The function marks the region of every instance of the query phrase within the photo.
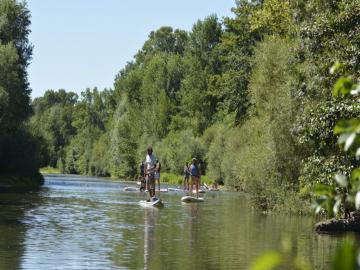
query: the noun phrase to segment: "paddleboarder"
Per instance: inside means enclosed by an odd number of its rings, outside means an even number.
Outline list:
[[[145,169],[144,162],[141,162],[139,167],[140,171],[140,174],[138,178],[138,181],[140,181],[140,191],[144,191],[146,188],[145,171]]]
[[[190,170],[188,162],[186,162],[184,168],[183,167],[183,172],[184,176],[183,177],[183,186],[184,190],[189,190],[189,182],[190,174]]]
[[[192,161],[192,163],[190,167],[191,180],[190,187],[190,195],[193,191],[193,186],[195,183],[196,193],[197,199],[198,197],[200,183],[199,168],[198,170],[197,162],[196,158],[193,158]]]
[[[158,159],[157,161],[156,159],[155,166],[155,170],[154,174],[155,182],[159,183],[158,184],[158,192],[160,192],[160,176],[161,168],[161,164]],[[155,184],[156,186],[156,183]]]
[[[156,159],[153,154],[153,150],[151,145],[147,149],[147,153],[145,161],[145,170],[146,184],[146,188],[147,188],[149,192],[150,200],[155,196],[155,173],[156,163]]]

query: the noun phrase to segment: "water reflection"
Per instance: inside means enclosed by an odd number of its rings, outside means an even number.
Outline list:
[[[180,200],[181,194],[161,194],[166,206],[162,209],[144,208],[137,203],[144,198],[144,194],[122,192],[122,185],[98,179],[70,179],[58,177],[55,179],[47,179],[45,188],[36,193],[14,194],[0,194],[0,270],[15,269],[151,269],[248,269],[250,263],[259,255],[268,250],[281,248],[281,238],[286,237],[292,239],[294,252],[310,263],[313,269],[327,269],[333,251],[339,244],[341,238],[315,234],[312,228],[314,221],[307,217],[268,215],[260,214],[249,205],[247,198],[236,193],[207,193],[204,203],[181,204]]]
[[[30,211],[38,201],[37,191],[33,193],[22,193],[0,194],[0,270],[17,269],[21,269],[21,263],[25,250],[26,223],[25,215],[26,211]]]
[[[187,231],[188,249],[188,259],[186,263],[188,263],[190,268],[190,266],[195,266],[196,264],[197,253],[200,234],[200,228],[198,222],[199,219],[201,219],[201,212],[198,203],[194,203],[186,204],[183,203],[184,208],[186,209],[188,214],[187,221],[187,225],[185,229]]]
[[[155,208],[145,208],[144,211],[144,269],[150,269],[150,265],[151,259],[153,256],[155,241],[155,226],[156,214],[157,216],[159,210]]]

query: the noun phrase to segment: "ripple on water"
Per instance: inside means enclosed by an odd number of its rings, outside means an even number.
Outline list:
[[[339,242],[339,238],[315,236],[312,229],[313,221],[307,218],[268,216],[259,214],[250,207],[247,198],[237,193],[218,192],[205,194],[205,202],[200,204],[181,204],[180,199],[182,193],[170,193],[159,194],[165,203],[164,209],[143,208],[137,203],[149,195],[137,192],[122,192],[124,184],[96,178],[71,177],[61,176],[59,177],[46,177],[45,187],[39,192],[22,194],[0,195],[0,233],[2,237],[0,244],[0,269],[178,269],[247,269],[256,256],[269,249],[279,249],[282,237],[291,237],[298,254],[306,259],[316,269],[327,269],[331,252],[335,249]]]

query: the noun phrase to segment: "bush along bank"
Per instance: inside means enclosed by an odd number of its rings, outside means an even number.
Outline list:
[[[161,183],[164,183],[176,185],[183,185],[183,176],[169,173],[164,172],[166,173],[161,173]],[[209,178],[210,177],[205,176],[201,176],[201,184],[202,184],[210,185],[215,182]]]
[[[356,165],[351,168],[350,172],[345,170],[337,172],[334,176],[334,183],[318,183],[314,189],[315,199],[314,207],[316,214],[323,213],[335,218],[322,222],[317,223],[315,227],[317,232],[324,233],[342,233],[347,231],[360,232],[360,169]],[[352,118],[350,119],[343,119],[338,122],[334,128],[334,133],[339,136],[338,143],[343,150],[355,156],[358,161],[360,155],[360,142],[359,138],[360,128],[360,118]],[[343,76],[337,80],[333,88],[333,95],[338,99],[351,98],[356,99],[360,92],[359,84],[355,81],[352,76]],[[331,69],[331,73],[335,74],[342,69],[343,65],[337,62]]]

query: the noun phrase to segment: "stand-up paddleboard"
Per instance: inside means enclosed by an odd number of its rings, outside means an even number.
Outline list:
[[[160,200],[162,199],[157,198],[153,198],[151,201],[143,200],[140,201],[139,204],[144,207],[163,207],[164,205],[162,201]]]
[[[203,199],[205,198],[201,197],[196,198],[198,197],[188,196],[183,196],[181,199],[181,201],[187,203],[198,202],[202,202],[205,200]]]
[[[168,189],[166,188],[161,188],[160,190],[156,189],[155,188],[155,192],[168,192]],[[145,192],[150,192],[147,190],[145,190]]]
[[[125,187],[124,186],[123,191],[140,191],[138,187],[131,187],[127,186],[129,187]]]
[[[171,192],[186,192],[182,189],[176,188],[170,188],[169,186],[168,191]]]
[[[206,193],[206,191],[204,190],[199,189],[198,192],[199,193]],[[196,194],[196,189],[194,189],[193,192],[194,193]]]

